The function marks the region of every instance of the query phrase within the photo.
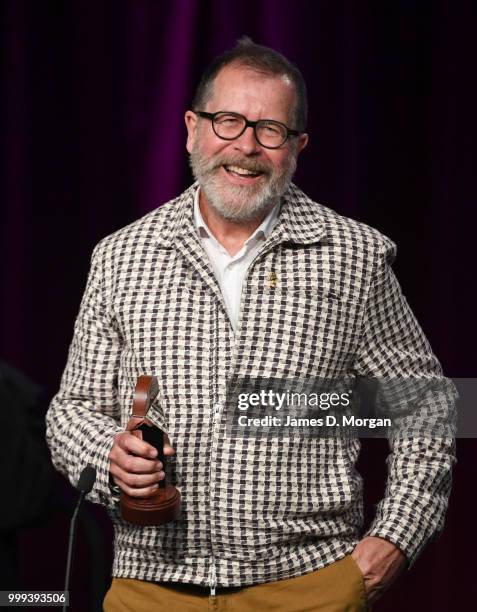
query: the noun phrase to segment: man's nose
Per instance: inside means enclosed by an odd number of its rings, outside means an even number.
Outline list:
[[[249,125],[245,130],[241,136],[234,141],[235,148],[240,151],[247,155],[257,154],[261,152],[261,146],[258,142],[255,137],[254,129]]]

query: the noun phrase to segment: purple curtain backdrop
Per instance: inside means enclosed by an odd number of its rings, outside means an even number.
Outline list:
[[[93,247],[101,238],[178,194],[190,183],[183,118],[202,70],[216,54],[231,46],[241,34],[278,49],[301,68],[310,89],[309,145],[300,160],[296,181],[315,200],[378,228],[399,244],[396,271],[408,299],[449,376],[470,377],[476,375],[475,276],[475,112],[477,100],[475,72],[477,3],[473,2],[388,2],[243,0],[239,2],[178,0],[46,1],[3,0],[0,4],[0,71],[3,93],[0,97],[0,164],[2,297],[1,306],[1,357],[27,373],[52,395],[58,387]],[[445,532],[376,609],[381,611],[464,610],[477,599],[475,505],[477,441],[459,441],[459,458]],[[50,525],[24,535],[24,588],[61,588],[62,564],[66,542],[66,527]],[[371,516],[385,477],[385,444],[367,442],[360,466],[367,482],[367,516]],[[27,549],[30,536],[37,544],[50,543],[39,573],[36,554]],[[87,565],[89,552],[80,550],[80,557]]]

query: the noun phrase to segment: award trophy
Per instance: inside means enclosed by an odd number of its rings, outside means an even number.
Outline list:
[[[151,497],[143,498],[131,497],[122,491],[120,499],[121,515],[124,520],[135,525],[144,526],[161,525],[177,519],[180,513],[180,493],[173,485],[167,482],[167,476],[159,482],[159,491]],[[142,439],[156,448],[158,453],[157,459],[162,462],[165,470],[165,465],[163,449],[164,441],[164,432],[152,423],[146,416],[152,403],[157,396],[159,391],[157,378],[153,376],[142,376],[138,378],[134,394],[132,412],[126,430],[131,432],[142,431]]]

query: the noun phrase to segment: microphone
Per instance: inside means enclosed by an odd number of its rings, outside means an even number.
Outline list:
[[[79,511],[82,503],[87,494],[90,493],[94,485],[96,478],[96,470],[91,466],[87,466],[82,471],[79,478],[78,483],[76,488],[81,492],[73,514],[70,524],[69,541],[64,591],[67,592],[69,589],[73,553],[77,522]],[[63,612],[68,610],[69,605],[65,604],[63,607]]]
[[[94,485],[96,477],[96,470],[92,466],[88,466],[81,472],[77,487],[77,489],[86,496],[92,489]]]

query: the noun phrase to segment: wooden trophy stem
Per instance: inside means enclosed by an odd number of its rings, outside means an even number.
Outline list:
[[[132,497],[123,492],[121,493],[120,504],[122,518],[129,523],[141,526],[147,526],[162,525],[178,518],[180,514],[180,493],[173,485],[167,482],[165,477],[160,483],[158,492],[151,497],[143,498]],[[146,416],[150,406],[158,394],[158,383],[156,377],[143,375],[138,378],[135,389],[131,416],[127,425],[126,431],[136,432],[140,431],[142,439],[155,446],[158,452],[158,458],[164,465],[164,455],[163,451],[164,439],[164,433],[149,421]]]

